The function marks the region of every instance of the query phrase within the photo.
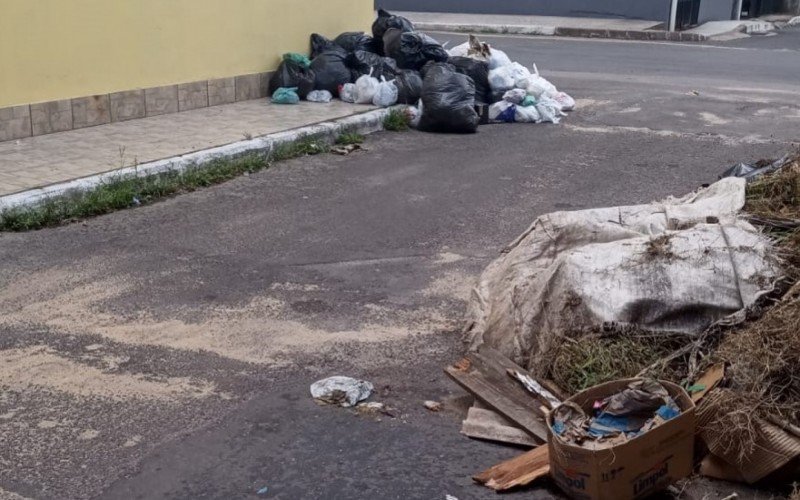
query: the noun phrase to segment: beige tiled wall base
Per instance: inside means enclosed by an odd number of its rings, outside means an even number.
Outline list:
[[[0,109],[0,141],[12,140],[32,136],[30,106],[16,106]]]
[[[201,108],[266,97],[270,73],[258,73],[248,75],[128,91],[4,108],[0,108],[0,142],[104,124]]]

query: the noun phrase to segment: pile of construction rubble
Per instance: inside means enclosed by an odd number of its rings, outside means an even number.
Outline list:
[[[470,437],[530,447],[534,450],[475,475],[475,481],[502,492],[547,477],[574,498],[636,498],[665,488],[696,471],[708,477],[765,486],[783,493],[800,474],[800,378],[796,376],[800,349],[800,154],[791,154],[777,161],[738,165],[725,172],[717,183],[684,197],[645,205],[553,213],[540,217],[484,271],[470,301],[465,339],[471,347],[469,355],[444,371],[476,399],[461,430]],[[565,387],[554,374],[583,372],[582,385]],[[646,364],[634,354],[652,351]],[[592,345],[586,352],[572,347]],[[572,358],[558,354],[572,349]]]
[[[372,28],[372,35],[358,32],[344,33],[332,40],[317,34],[312,35],[310,57],[300,54],[285,54],[282,63],[269,82],[269,92],[275,104],[295,104],[302,100],[313,102],[329,102],[336,97],[346,102],[387,107],[399,104],[409,105],[408,113],[412,125],[422,130],[434,132],[475,133],[479,124],[493,122],[558,123],[565,112],[575,109],[575,100],[541,76],[535,66],[532,71],[509,58],[507,54],[471,36],[467,42],[448,51],[434,39],[417,31],[408,19],[380,10]]]

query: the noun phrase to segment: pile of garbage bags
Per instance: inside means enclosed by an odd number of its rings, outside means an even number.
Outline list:
[[[433,38],[417,31],[411,21],[381,9],[372,27],[372,33],[346,32],[332,40],[318,34],[311,34],[310,58],[300,54],[286,54],[280,66],[269,82],[269,92],[276,104],[293,104],[303,100],[314,102],[327,102],[336,97],[346,102],[387,107],[399,104],[411,106],[412,125],[430,132],[474,133],[480,123],[499,122],[558,123],[565,112],[574,109],[575,101],[540,75],[535,65],[532,71],[513,61],[502,51],[494,48],[470,35],[469,41],[448,51]]]

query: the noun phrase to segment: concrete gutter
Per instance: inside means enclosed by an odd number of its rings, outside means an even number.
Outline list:
[[[200,167],[218,159],[231,159],[250,154],[268,154],[277,147],[307,139],[313,139],[333,143],[338,136],[346,132],[355,132],[361,134],[367,134],[383,130],[383,122],[391,109],[379,109],[327,122],[323,122],[299,128],[258,137],[208,149],[119,169],[0,197],[0,210],[24,206],[34,206],[48,199],[83,191],[88,191],[104,183],[128,177],[145,177],[170,172],[180,172],[192,167]]]
[[[480,34],[506,34],[536,36],[555,36],[633,40],[671,41],[684,42],[699,42],[708,40],[707,36],[699,33],[677,32],[670,32],[662,30],[626,30],[591,28],[561,27],[538,25],[516,25],[466,24],[423,22],[415,22],[415,26],[421,31],[433,31]]]

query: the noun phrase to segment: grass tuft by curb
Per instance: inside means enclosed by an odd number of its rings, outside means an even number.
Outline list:
[[[361,144],[365,141],[365,137],[357,132],[345,132],[338,136],[335,142],[338,145],[348,145]]]
[[[393,131],[397,132],[401,131],[405,131],[409,129],[410,119],[407,113],[402,110],[396,109],[391,109],[388,113],[383,122],[384,128],[388,131]]]
[[[203,165],[188,168],[181,172],[169,172],[143,177],[126,176],[113,179],[90,190],[65,194],[49,198],[36,205],[4,209],[0,214],[0,232],[20,232],[56,226],[66,223],[123,209],[151,203],[161,198],[184,192],[189,192],[224,182],[244,174],[253,173],[270,167],[274,162],[327,152],[330,148],[328,144],[318,140],[307,139],[296,142],[282,144],[274,148],[270,154],[251,154],[231,159],[219,159]]]

